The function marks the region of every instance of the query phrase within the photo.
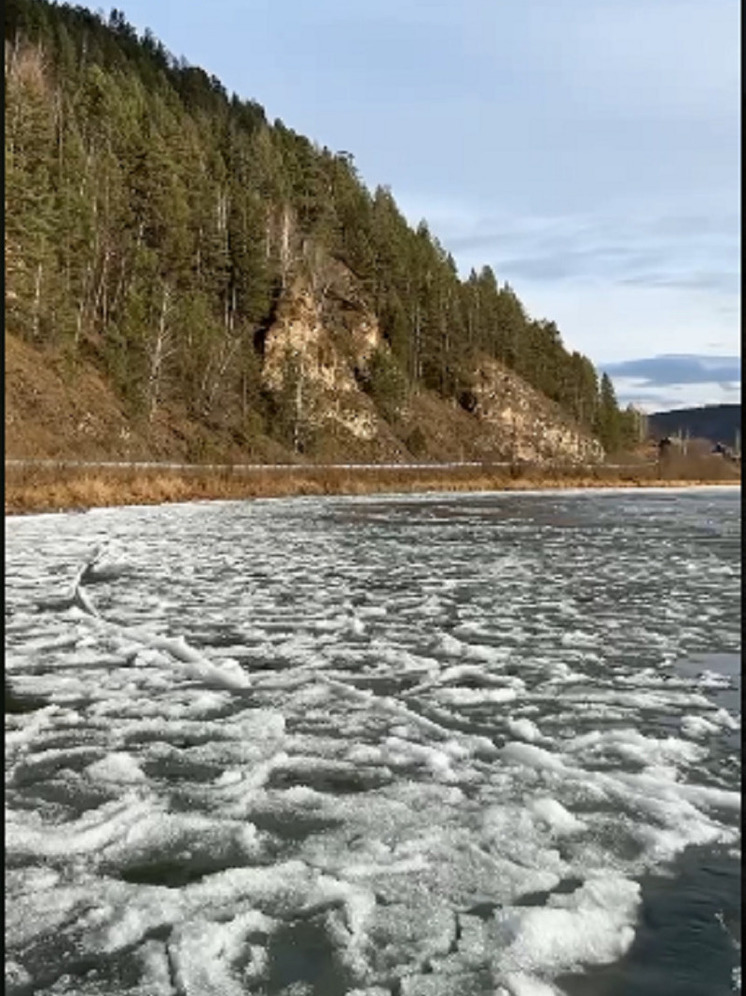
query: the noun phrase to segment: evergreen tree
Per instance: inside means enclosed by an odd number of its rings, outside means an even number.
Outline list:
[[[596,418],[596,433],[607,453],[613,453],[619,450],[621,442],[621,427],[620,414],[613,385],[609,375],[604,372],[601,377],[598,406]]]

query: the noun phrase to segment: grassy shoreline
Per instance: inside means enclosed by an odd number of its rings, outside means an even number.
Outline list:
[[[400,492],[467,491],[509,491],[569,488],[627,488],[740,485],[740,469],[708,459],[662,468],[650,464],[606,467],[578,468],[459,467],[343,468],[314,467],[265,469],[248,474],[229,469],[217,471],[113,468],[93,469],[42,467],[6,470],[5,515],[78,510],[101,507],[209,500],[243,499],[313,495],[355,495]]]

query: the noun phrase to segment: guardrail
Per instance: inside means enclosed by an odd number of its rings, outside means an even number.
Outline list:
[[[556,469],[584,471],[597,469],[622,470],[633,470],[659,465],[657,460],[642,461],[634,464],[590,463],[571,463],[556,461],[535,462],[515,461],[470,461],[399,463],[343,463],[243,464],[239,463],[203,464],[145,461],[94,461],[42,459],[5,459],[5,467],[64,469],[103,469],[171,471],[192,472],[222,472],[245,473],[282,471],[287,472],[332,471],[365,471],[398,470],[435,471],[465,468],[480,469],[486,471],[498,468],[515,468],[526,471]]]

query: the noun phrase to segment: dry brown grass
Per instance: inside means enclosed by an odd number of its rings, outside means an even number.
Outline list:
[[[104,468],[94,471],[61,465],[6,469],[5,514],[27,513],[134,504],[158,504],[193,500],[244,499],[306,495],[359,494],[394,492],[487,491],[562,488],[675,486],[698,484],[740,483],[740,469],[714,456],[677,465],[576,468],[437,467],[427,468],[282,468],[247,471],[241,469],[168,471],[158,468]]]

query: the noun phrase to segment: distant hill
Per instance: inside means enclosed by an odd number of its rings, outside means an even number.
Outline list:
[[[732,446],[737,442],[736,437],[741,425],[741,404],[722,404],[651,413],[648,422],[650,434],[655,437],[680,434],[684,435],[688,434],[691,438],[702,438]]]

